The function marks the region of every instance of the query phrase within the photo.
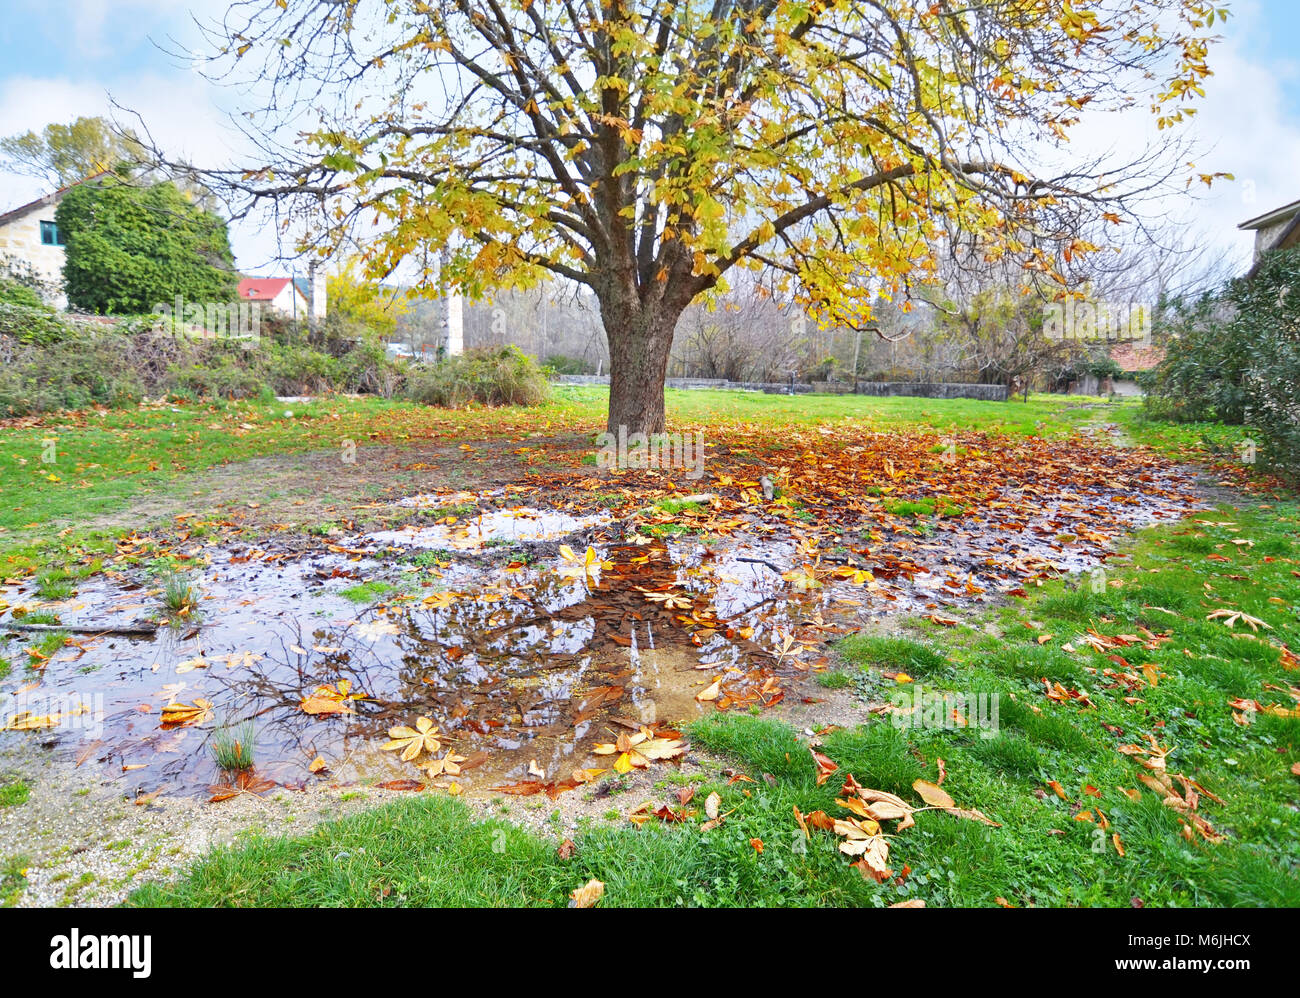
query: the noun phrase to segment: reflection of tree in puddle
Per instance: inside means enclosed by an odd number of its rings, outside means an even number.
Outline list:
[[[236,673],[214,677],[226,688],[222,701],[240,703],[240,715],[259,720],[259,753],[270,752],[305,779],[305,764],[318,754],[338,757],[349,742],[381,738],[388,727],[427,715],[461,754],[499,774],[524,768],[533,757],[552,767],[580,752],[605,718],[624,715],[638,721],[673,720],[692,715],[700,709],[693,696],[703,677],[726,676],[737,703],[772,660],[748,640],[726,637],[702,589],[687,608],[655,602],[654,594],[680,588],[683,572],[663,543],[649,547],[625,546],[608,555],[613,564],[597,577],[561,580],[549,572],[529,572],[511,589],[452,599],[431,596],[429,607],[416,600],[370,611],[349,625],[325,627],[308,636],[296,628],[278,642],[280,650]],[[342,679],[367,695],[351,713],[315,718],[299,709],[303,695]]]

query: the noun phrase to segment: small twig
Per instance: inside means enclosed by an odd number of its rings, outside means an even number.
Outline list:
[[[785,570],[781,569],[765,559],[744,557],[737,557],[735,560],[739,562],[750,563],[762,565],[768,568],[779,575],[784,576]]]

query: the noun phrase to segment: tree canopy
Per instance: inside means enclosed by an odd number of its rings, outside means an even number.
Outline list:
[[[341,322],[363,331],[370,338],[382,341],[390,340],[395,332],[399,320],[408,315],[411,310],[405,294],[398,290],[382,288],[377,282],[366,280],[358,274],[358,264],[350,259],[327,279],[327,298],[331,315]]]
[[[1213,25],[1226,14],[1203,0],[1128,0],[1077,5],[1068,0],[992,0],[978,4],[801,0],[571,0],[545,4],[524,0],[245,0],[213,34],[231,75],[247,65],[273,99],[249,116],[262,139],[264,160],[207,174],[238,196],[310,219],[309,241],[337,242],[360,229],[372,236],[366,263],[376,277],[417,260],[420,280],[433,287],[436,249],[451,246],[450,280],[470,296],[535,282],[547,271],[592,288],[599,302],[612,356],[610,424],[651,431],[663,428],[662,380],[677,317],[690,302],[720,287],[737,267],[766,271],[772,292],[828,321],[861,325],[882,293],[895,296],[933,273],[935,256],[955,240],[978,239],[984,256],[1013,257],[1042,274],[1056,275],[1058,261],[1096,248],[1079,236],[1081,217],[1122,221],[1131,202],[1167,180],[1169,159],[1157,148],[1105,163],[1069,154],[1066,141],[1083,116],[1147,103],[1162,130],[1185,118],[1207,75]],[[319,120],[299,141],[280,142],[285,125],[311,113]]]
[[[71,188],[56,209],[56,223],[66,239],[65,290],[71,307],[107,314],[147,313],[160,303],[171,304],[178,295],[188,303],[227,302],[234,298],[237,281],[225,220],[196,206],[169,181],[140,187],[113,177]]]
[[[132,132],[118,132],[106,118],[82,116],[67,124],[50,123],[40,133],[33,131],[0,139],[0,162],[10,171],[41,179],[53,187],[62,188],[99,172],[118,169],[124,164],[136,164],[142,159],[144,147]]]

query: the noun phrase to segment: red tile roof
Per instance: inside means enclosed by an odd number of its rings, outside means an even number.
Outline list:
[[[238,295],[240,299],[271,301],[290,283],[291,278],[251,278],[242,280],[238,283]]]
[[[1130,343],[1125,343],[1112,348],[1110,352],[1111,359],[1115,361],[1123,371],[1143,371],[1155,368],[1162,362],[1165,356],[1165,350],[1158,346],[1141,347]]]

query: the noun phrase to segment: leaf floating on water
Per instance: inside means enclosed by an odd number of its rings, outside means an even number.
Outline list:
[[[388,732],[390,740],[380,747],[382,751],[400,751],[401,761],[412,761],[425,751],[432,755],[442,749],[438,731],[429,717],[420,717],[415,723],[415,728],[400,725],[390,728]]]
[[[213,704],[206,699],[196,698],[193,704],[189,704],[173,702],[167,704],[162,708],[160,725],[163,729],[191,725],[204,722],[211,716]]]
[[[341,679],[335,684],[317,686],[313,692],[301,700],[299,709],[310,715],[351,714],[356,712],[351,702],[365,698],[365,694],[360,692],[352,692],[351,680]]]

